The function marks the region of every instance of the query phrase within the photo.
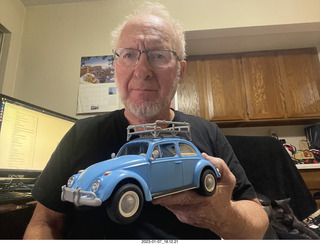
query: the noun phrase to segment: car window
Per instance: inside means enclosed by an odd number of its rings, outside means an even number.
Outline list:
[[[197,154],[194,148],[188,144],[184,143],[179,143],[179,145],[181,156],[193,156],[197,155]]]
[[[136,142],[138,143],[134,143],[126,144],[119,153],[118,156],[129,155],[145,155],[147,153],[148,147],[148,143],[146,142]]]
[[[166,158],[164,157],[177,157],[177,155],[175,145],[174,143],[164,143],[166,144],[161,144],[160,147],[160,157]]]

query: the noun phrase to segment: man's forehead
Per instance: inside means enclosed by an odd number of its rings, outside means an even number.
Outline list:
[[[150,15],[144,15],[140,16],[137,16],[127,22],[122,31],[120,37],[120,42],[127,39],[134,38],[138,40],[141,39],[148,41],[165,42],[171,44],[173,36],[172,29],[164,20],[156,16]]]

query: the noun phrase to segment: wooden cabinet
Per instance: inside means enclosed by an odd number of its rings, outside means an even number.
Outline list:
[[[320,192],[320,168],[316,169],[301,169],[299,170],[301,175],[305,182],[312,195],[313,195],[317,192]],[[320,209],[320,199],[316,199],[316,202],[319,209]]]
[[[209,120],[239,120],[244,119],[244,102],[242,85],[239,81],[242,77],[240,67],[239,58],[235,55],[217,55],[213,56],[208,56],[204,59],[188,60],[186,70],[184,81],[178,88],[178,109],[184,112],[202,117]]]
[[[202,107],[208,102],[204,100],[203,95],[200,96],[201,92],[200,86],[204,84],[202,75],[204,72],[200,70],[198,71],[198,63],[199,61],[195,60],[193,61],[191,60],[187,62],[187,68],[186,66],[183,82],[179,85],[177,90],[178,98],[178,108],[185,113],[190,114],[197,116],[204,117],[204,109],[200,114],[200,103],[199,99],[203,100],[202,101]]]
[[[234,55],[227,55],[225,56],[216,56],[211,58],[207,60],[202,61],[202,65],[204,65],[205,74],[206,78],[206,86],[205,92],[207,93],[208,103],[209,104],[208,109],[207,119],[212,120],[238,120],[244,118],[244,112],[241,82],[239,82],[242,78],[241,74],[241,70],[238,57]]]
[[[262,53],[243,54],[241,58],[244,77],[245,90],[247,101],[247,112],[249,120],[262,119],[281,118],[285,117],[282,91],[280,71],[279,63],[277,61],[277,55],[273,52],[264,52]]]
[[[290,50],[279,52],[278,56],[281,69],[282,84],[284,90],[285,100],[287,107],[287,114],[288,118],[298,118],[320,116],[320,75],[318,55],[316,49],[300,49],[296,50]]]
[[[187,61],[185,80],[178,90],[178,109],[184,112],[202,117],[215,122],[229,122],[236,121],[240,122],[265,121],[284,121],[311,118],[320,118],[320,68],[317,50],[313,48],[303,49],[257,52],[236,54],[196,56],[190,57]]]

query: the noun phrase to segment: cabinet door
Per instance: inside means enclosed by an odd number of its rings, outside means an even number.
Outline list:
[[[196,64],[200,61],[195,60],[193,61],[188,61],[186,67],[184,76],[183,81],[178,87],[177,91],[178,109],[179,110],[185,113],[197,116],[201,116],[200,112],[199,89],[199,83],[201,79],[199,78],[198,73],[198,64]]]
[[[284,109],[283,94],[280,71],[277,55],[272,52],[262,52],[256,53],[243,54],[241,58],[244,77],[245,90],[247,101],[247,111],[249,120],[283,118],[285,117]]]
[[[215,55],[203,61],[205,73],[205,83],[206,85],[204,93],[208,103],[207,110],[207,119],[215,121],[223,121],[244,120],[244,104],[245,100],[242,96],[243,93],[241,85],[242,77],[241,75],[240,62],[239,58],[235,55]]]
[[[199,116],[208,120],[218,121],[225,120],[243,120],[244,118],[243,100],[241,94],[241,85],[238,80],[241,79],[239,67],[239,61],[235,56],[223,55],[215,55],[193,60],[188,60],[184,78],[184,81],[178,86],[178,109],[183,112],[194,115]]]
[[[285,99],[287,107],[288,118],[292,118],[320,116],[320,73],[319,60],[316,48],[312,48],[310,49],[302,49],[282,51],[278,54],[283,79]]]

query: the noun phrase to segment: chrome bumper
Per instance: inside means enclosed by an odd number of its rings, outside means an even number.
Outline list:
[[[86,206],[100,206],[102,203],[102,201],[98,198],[96,196],[93,192],[85,191],[83,191],[79,189],[73,189],[68,187],[67,188],[66,185],[62,186],[61,200],[64,201],[72,202],[73,203],[77,206],[85,205]]]

